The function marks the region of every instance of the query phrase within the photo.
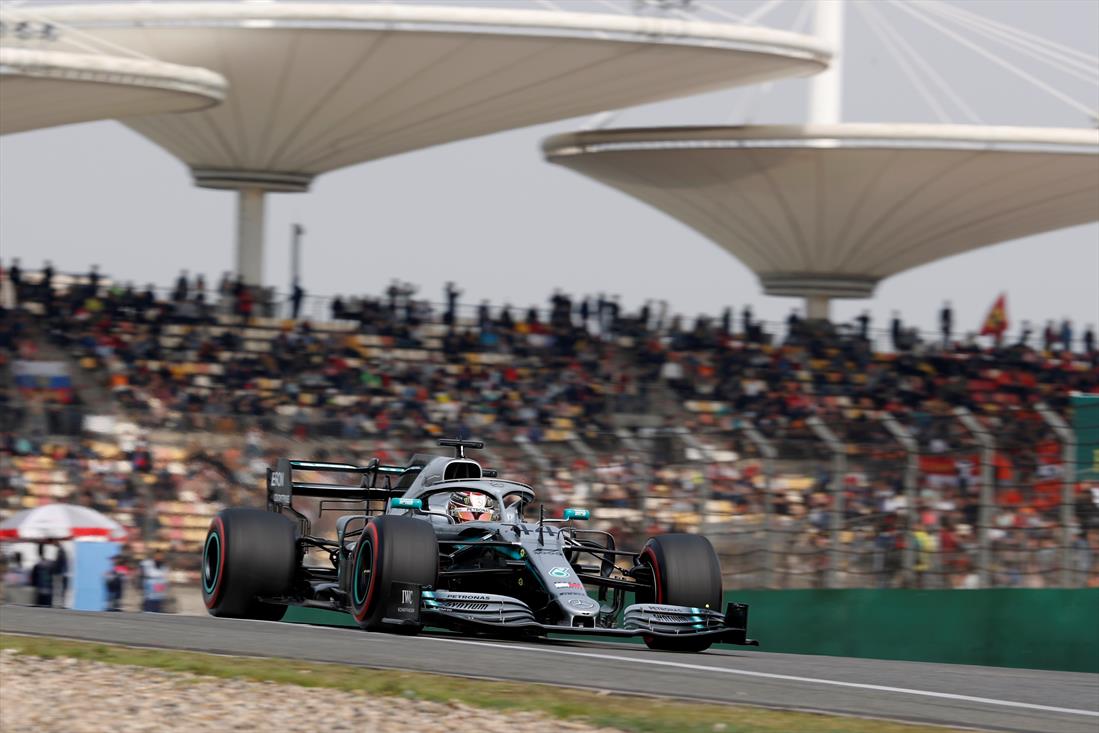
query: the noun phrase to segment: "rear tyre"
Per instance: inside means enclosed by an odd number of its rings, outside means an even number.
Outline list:
[[[695,607],[720,611],[722,602],[722,581],[720,564],[712,545],[704,536],[686,534],[669,534],[649,539],[640,555],[640,560],[651,568],[653,579],[653,592],[638,595],[638,602]],[[709,639],[656,637],[646,636],[643,640],[650,649],[690,652],[700,652],[710,647],[712,643]]]
[[[422,630],[422,625],[389,623],[384,620],[391,598],[392,583],[405,583],[432,587],[436,584],[438,569],[438,547],[434,530],[428,522],[410,517],[385,515],[374,519],[365,527],[350,559],[352,571],[350,576],[348,593],[354,618],[361,628],[373,631],[381,630],[415,634]]]
[[[281,620],[287,606],[260,602],[258,597],[277,597],[286,595],[291,588],[298,561],[296,525],[284,516],[261,510],[246,508],[232,508],[221,511],[213,520],[202,553],[202,581],[203,598],[209,613],[214,616],[268,620]]]

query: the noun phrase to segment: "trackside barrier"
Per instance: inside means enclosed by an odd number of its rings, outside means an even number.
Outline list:
[[[1099,589],[989,589],[983,590],[817,589],[809,590],[739,590],[726,593],[726,599],[750,604],[749,635],[762,641],[758,651],[1024,668],[1099,673]],[[284,620],[319,625],[356,626],[349,615],[321,610],[291,608]]]
[[[771,590],[739,590],[726,593],[726,599],[750,604],[749,633],[761,641],[760,651],[1025,668],[1099,673],[1099,589],[999,589],[973,590],[853,589]]]

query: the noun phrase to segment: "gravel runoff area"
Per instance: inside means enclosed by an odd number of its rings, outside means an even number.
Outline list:
[[[64,658],[44,659],[6,649],[0,652],[0,731],[64,731],[68,733],[126,733],[168,731],[190,732],[271,730],[276,731],[372,731],[380,733],[439,730],[457,733],[512,733],[517,730],[551,730],[572,733],[616,733],[610,730],[525,712],[494,712],[453,701],[447,704],[407,698],[373,697],[339,690],[200,676],[190,674]]]

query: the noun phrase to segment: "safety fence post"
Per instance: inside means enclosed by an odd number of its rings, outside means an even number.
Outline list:
[[[756,447],[762,457],[762,468],[764,484],[763,490],[764,494],[763,504],[765,548],[764,588],[772,588],[774,581],[774,569],[777,553],[774,548],[773,531],[772,481],[773,475],[773,461],[777,456],[777,452],[769,440],[762,435],[756,428],[749,425],[742,425],[741,429],[746,438]]]
[[[899,422],[892,414],[882,412],[880,416],[883,425],[904,449],[907,455],[904,477],[904,484],[909,522],[909,536],[905,543],[903,562],[906,581],[911,583],[915,576],[916,546],[910,535],[914,532],[917,518],[919,463],[919,450],[917,441],[910,430]]]
[[[1073,585],[1072,557],[1074,500],[1076,459],[1077,446],[1075,433],[1061,415],[1044,403],[1038,403],[1035,409],[1056,434],[1062,445],[1062,491],[1060,505],[1060,528],[1061,532],[1060,545],[1060,562],[1061,566],[1060,585],[1067,588]]]
[[[698,534],[706,535],[708,531],[709,504],[712,497],[712,485],[708,475],[702,483],[696,501],[697,511],[699,518]],[[685,428],[680,427],[673,430],[679,436],[687,447],[692,449],[701,456],[703,466],[711,466],[715,461],[712,451]]]
[[[995,442],[991,432],[965,407],[956,407],[953,414],[971,434],[981,447],[981,464],[977,535],[978,539],[978,576],[980,588],[987,588],[991,586],[990,579],[991,555],[989,543],[989,533],[994,497],[994,476]]]
[[[830,527],[830,542],[827,587],[839,587],[840,571],[842,552],[840,543],[845,511],[845,480],[847,459],[845,446],[818,416],[812,416],[807,421],[808,426],[832,453],[832,507]]]

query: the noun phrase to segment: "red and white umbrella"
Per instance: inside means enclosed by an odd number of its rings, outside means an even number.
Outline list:
[[[37,541],[85,538],[102,538],[108,540],[122,540],[126,538],[127,532],[119,523],[99,512],[85,507],[68,504],[49,504],[19,512],[0,523],[0,540],[19,541]]]

